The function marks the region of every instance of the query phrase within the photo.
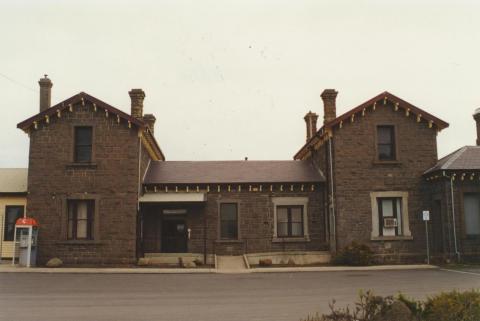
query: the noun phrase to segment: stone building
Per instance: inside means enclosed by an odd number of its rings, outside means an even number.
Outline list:
[[[196,259],[212,263],[215,255],[232,255],[247,254],[257,258],[268,257],[278,264],[290,255],[305,263],[325,262],[333,254],[353,241],[367,244],[373,248],[379,261],[388,262],[422,261],[424,257],[425,232],[421,213],[436,204],[434,200],[440,197],[443,216],[448,221],[448,201],[442,198],[447,184],[432,185],[431,178],[439,175],[436,135],[449,124],[386,91],[340,116],[336,115],[336,90],[326,90],[321,94],[324,104],[324,125],[317,130],[317,114],[310,112],[305,116],[307,135],[307,142],[290,161],[167,161],[154,136],[155,116],[143,112],[144,92],[140,89],[130,90],[131,114],[126,113],[83,92],[52,106],[50,102],[52,83],[47,77],[40,80],[40,110],[36,115],[18,124],[30,137],[28,180],[27,213],[37,219],[41,225],[39,237],[39,261],[43,263],[53,257],[59,257],[68,264],[128,264],[137,262],[138,258]],[[444,257],[452,255],[446,238],[440,238],[438,255]],[[476,239],[461,248],[472,253],[479,251]],[[463,178],[477,173],[463,171]],[[474,221],[480,217],[478,213],[468,218]]]

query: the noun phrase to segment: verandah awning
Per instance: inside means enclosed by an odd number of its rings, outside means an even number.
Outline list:
[[[180,193],[175,193],[147,193],[140,197],[139,202],[142,203],[149,203],[178,202],[206,202],[206,197],[205,193],[198,192]]]

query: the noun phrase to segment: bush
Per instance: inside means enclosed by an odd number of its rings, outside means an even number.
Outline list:
[[[354,242],[347,246],[342,250],[340,251],[334,259],[334,263],[340,265],[356,266],[360,266],[371,265],[373,262],[373,251],[367,245]]]
[[[465,321],[476,321],[480,320],[480,292],[473,289],[472,291],[460,292],[455,291],[444,293],[428,298],[423,307],[423,319],[426,321],[456,321],[460,320]]]
[[[339,309],[335,307],[335,300],[330,305],[331,313],[322,315],[316,315],[303,320],[304,321],[480,321],[480,291],[471,290],[473,291],[459,292],[455,291],[444,293],[428,298],[425,302],[408,299],[404,295],[400,294],[395,297],[391,296],[384,297],[376,296],[370,291],[365,292],[360,292],[359,299],[353,310],[348,307]]]

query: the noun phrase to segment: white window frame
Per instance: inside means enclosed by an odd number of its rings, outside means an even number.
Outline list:
[[[409,240],[413,239],[410,229],[409,225],[408,202],[408,192],[400,191],[386,191],[382,192],[370,192],[372,215],[372,223],[371,240]],[[379,216],[378,199],[380,198],[401,198],[401,209],[402,231],[402,235],[396,236],[380,236],[379,229]]]
[[[309,197],[273,197],[272,201],[274,209],[273,228],[273,241],[287,242],[304,241],[309,241],[308,216],[308,205]],[[299,237],[279,237],[277,234],[277,206],[303,206],[303,229],[304,235]]]

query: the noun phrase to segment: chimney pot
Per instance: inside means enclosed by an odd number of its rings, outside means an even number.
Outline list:
[[[474,119],[476,123],[477,134],[476,145],[479,146],[480,146],[480,108],[477,108],[474,113],[473,116]]]
[[[338,92],[334,89],[326,89],[322,92],[321,97],[322,98],[324,105],[324,125],[328,123],[336,118],[336,99]]]
[[[131,116],[140,120],[142,120],[143,116],[143,103],[145,96],[145,92],[141,89],[131,89],[133,90],[129,91],[129,95],[131,99]]]
[[[152,134],[153,136],[154,132],[154,126],[156,121],[156,117],[152,114],[145,114],[143,117],[144,122],[146,123]]]
[[[316,134],[317,130],[317,123],[318,115],[310,111],[305,115],[304,119],[306,123],[306,138],[307,142]]]
[[[47,109],[51,107],[51,89],[53,85],[53,84],[46,74],[45,73],[44,78],[39,79],[40,93],[40,98],[39,102],[40,108],[40,112],[42,112]]]

